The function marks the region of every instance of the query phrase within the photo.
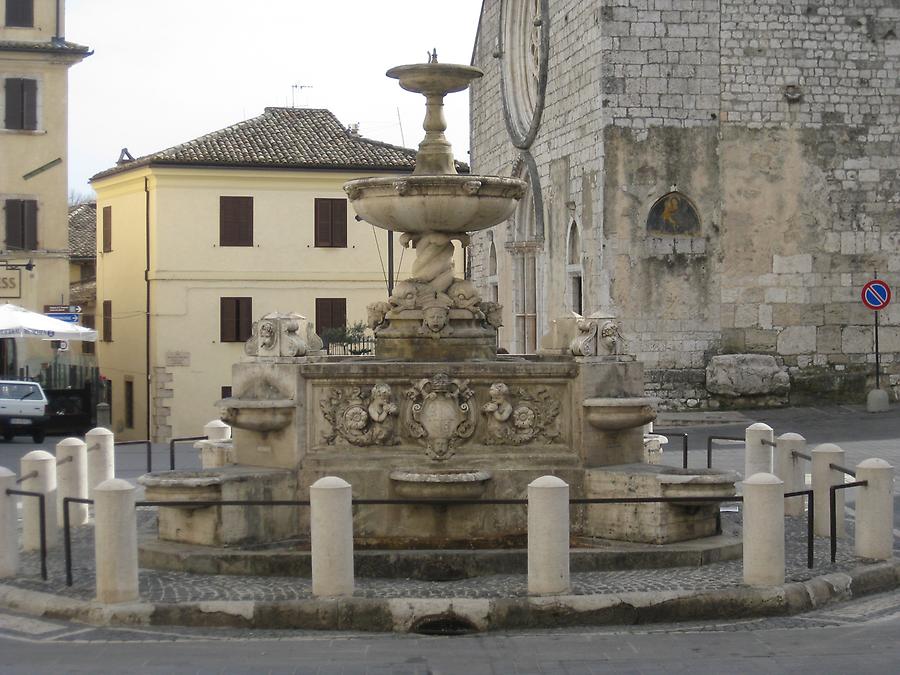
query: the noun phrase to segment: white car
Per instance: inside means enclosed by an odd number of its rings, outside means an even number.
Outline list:
[[[16,435],[30,435],[35,443],[43,442],[46,432],[46,424],[48,419],[47,410],[48,401],[39,383],[28,381],[0,381],[0,433],[5,441],[12,441]]]

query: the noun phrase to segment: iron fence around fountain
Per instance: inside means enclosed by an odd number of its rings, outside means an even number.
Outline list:
[[[745,443],[747,439],[743,437],[723,436],[718,436],[714,435],[707,438],[707,468],[712,468],[712,461],[713,443],[718,441],[735,442],[740,442]]]
[[[177,443],[193,441],[205,440],[209,439],[207,435],[199,435],[201,436],[178,437],[170,439],[169,446],[170,470],[176,470],[176,462],[175,447]]]
[[[146,445],[146,459],[147,473],[152,472],[152,442],[147,439],[140,439],[142,440],[119,441],[114,442],[114,447],[123,446],[142,445]]]
[[[408,506],[422,505],[437,506],[473,506],[504,505],[527,506],[528,499],[353,499],[351,505]],[[135,502],[135,507],[185,507],[196,508],[232,506],[310,506],[310,500],[144,500]],[[574,498],[569,500],[570,505],[666,503],[682,504],[711,503],[726,504],[743,502],[743,496],[719,497],[628,497],[606,498]],[[71,534],[69,503],[94,504],[94,499],[67,497],[63,499],[63,518],[66,585],[73,586]],[[811,570],[814,566],[814,496],[812,490],[803,490],[784,494],[784,498],[803,496],[807,497],[807,566]],[[43,522],[42,518],[42,565],[43,577],[46,581],[46,549],[43,538]],[[832,487],[832,514],[834,509],[834,488],[852,487],[860,483]],[[38,493],[26,493],[15,491],[16,494],[31,494],[42,497],[41,502],[43,508],[43,496]]]
[[[47,563],[46,515],[46,501],[44,493],[12,489],[6,489],[6,495],[12,495],[30,497],[34,497],[38,499],[39,505],[39,521],[41,572],[41,576],[44,581],[48,580]],[[19,478],[16,482],[20,483],[33,476],[27,475]]]
[[[681,437],[682,441],[682,467],[686,470],[688,467],[688,463],[689,437],[687,433],[683,432],[678,432],[666,430],[661,430],[653,429],[652,434],[668,437]]]

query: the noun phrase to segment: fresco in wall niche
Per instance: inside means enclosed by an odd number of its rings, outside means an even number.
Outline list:
[[[684,235],[691,236],[700,234],[700,219],[696,209],[688,197],[678,191],[672,191],[660,198],[651,208],[647,220],[647,231],[654,234],[677,235]]]

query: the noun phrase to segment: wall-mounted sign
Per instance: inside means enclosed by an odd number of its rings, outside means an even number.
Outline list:
[[[17,269],[0,269],[0,298],[21,298],[21,270]]]

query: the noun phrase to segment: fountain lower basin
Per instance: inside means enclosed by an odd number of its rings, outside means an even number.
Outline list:
[[[482,470],[476,471],[449,471],[427,472],[394,471],[389,474],[394,494],[399,498],[405,499],[444,500],[454,500],[477,499],[483,495],[487,483],[492,477],[491,472]]]

